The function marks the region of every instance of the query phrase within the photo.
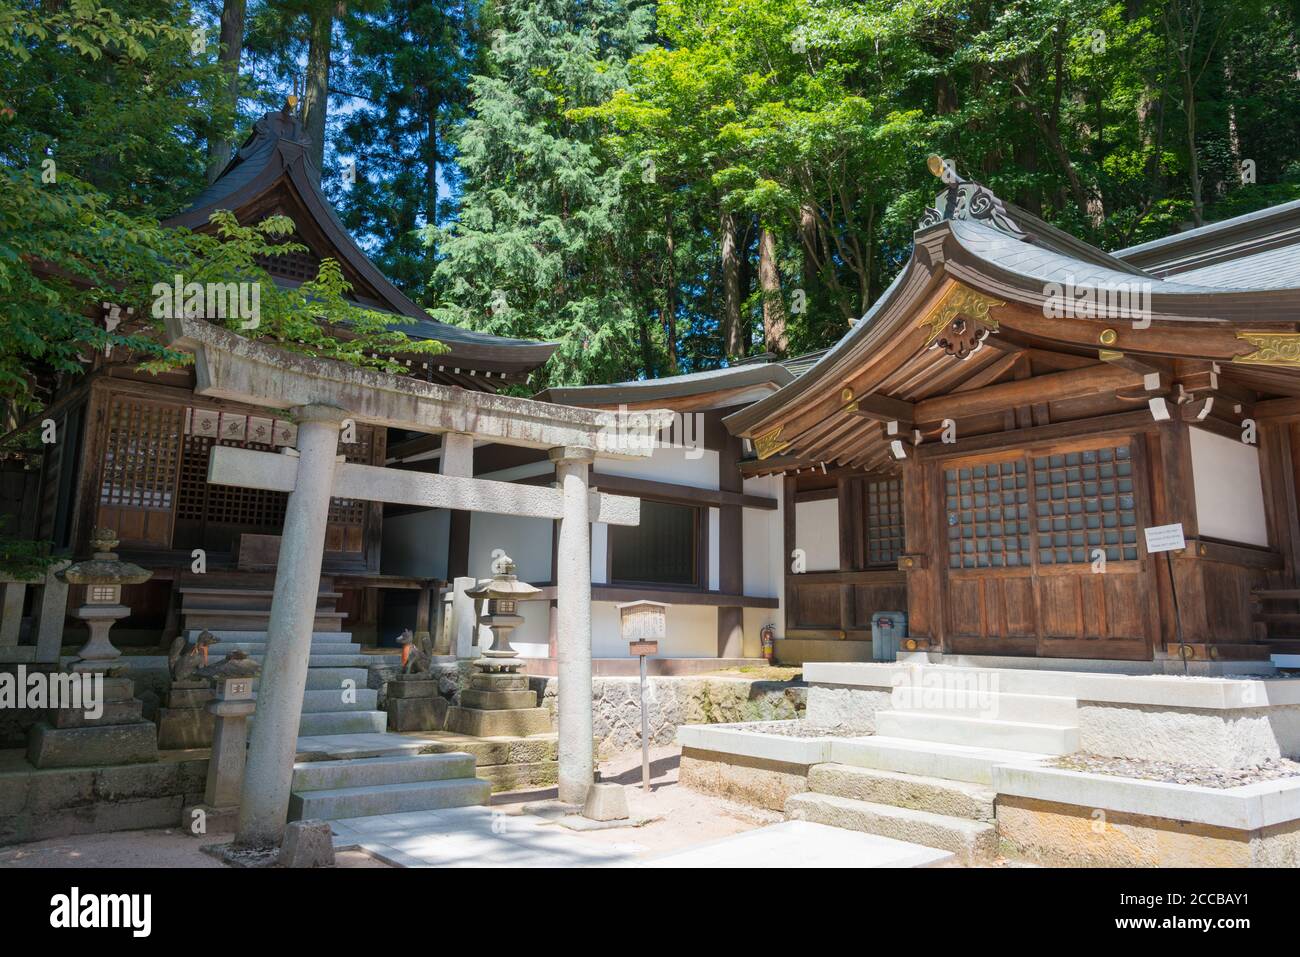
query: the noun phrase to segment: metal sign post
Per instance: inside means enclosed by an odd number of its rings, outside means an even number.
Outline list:
[[[1185,676],[1188,672],[1187,657],[1187,649],[1184,641],[1173,570],[1172,553],[1187,548],[1182,523],[1151,527],[1144,529],[1147,550],[1148,554],[1165,552],[1171,590],[1171,595],[1175,613],[1176,635]]]
[[[629,642],[629,653],[639,657],[639,701],[641,716],[642,786],[645,793],[650,791],[649,727],[646,702],[647,692],[647,656],[658,652],[658,640],[666,637],[666,622],[667,604],[645,600],[619,604],[621,636]]]
[[[648,714],[646,703],[647,675],[647,655],[657,654],[658,641],[636,641],[629,644],[630,653],[639,655],[639,698],[641,729],[642,771],[642,791],[650,792],[650,771]]]

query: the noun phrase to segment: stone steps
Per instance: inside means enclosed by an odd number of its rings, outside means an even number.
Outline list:
[[[293,792],[309,792],[441,780],[474,778],[476,769],[475,757],[463,752],[449,752],[436,754],[400,754],[379,757],[295,763],[292,785]]]
[[[313,667],[308,669],[306,690],[342,690],[344,680],[354,681],[358,689],[365,689],[370,675],[367,669],[358,667]],[[254,680],[253,687],[255,692],[260,685],[260,678]]]
[[[873,735],[865,737],[832,741],[829,758],[831,762],[906,774],[989,785],[992,781],[992,768],[998,764],[1031,762],[1046,759],[1050,754],[973,746]]]
[[[426,780],[296,792],[291,793],[289,815],[290,820],[333,820],[407,812],[487,804],[491,793],[489,782],[470,777],[444,780]]]
[[[1009,693],[993,693],[931,692],[923,688],[910,695],[918,700],[914,703],[908,701],[908,695],[900,695],[892,710],[904,713],[941,715],[1065,726],[1077,726],[1078,708],[1076,699],[1071,697]]]
[[[192,608],[181,611],[185,630],[192,630],[216,627],[228,627],[233,624],[238,623],[246,625],[249,630],[263,630],[269,625],[270,609]],[[326,611],[316,610],[314,617],[313,629],[326,631],[337,630],[348,615],[344,612]]]
[[[803,820],[904,841],[952,852],[959,863],[970,865],[992,862],[997,856],[998,839],[995,825],[985,822],[826,794],[805,792],[793,795],[787,801],[785,811],[787,820]]]
[[[265,629],[259,630],[237,630],[217,628],[205,629],[221,642],[242,642],[263,643],[267,641],[268,633]],[[312,639],[313,645],[320,643],[341,642],[352,642],[352,635],[349,631],[313,630]],[[190,640],[197,638],[203,629],[189,629],[185,632]]]
[[[1068,754],[1078,749],[1079,731],[1077,726],[1054,725],[1012,721],[979,719],[960,716],[888,710],[876,714],[877,731],[880,735],[922,741],[985,747],[1058,755]]]
[[[817,793],[875,804],[881,804],[978,821],[994,822],[996,793],[992,788],[972,783],[826,762],[809,769],[808,782],[809,790]]]
[[[221,658],[237,649],[250,656],[263,657],[268,646],[266,642],[222,642],[209,646],[209,659]],[[355,654],[360,652],[362,645],[354,642],[319,642],[313,641],[311,647],[312,654]]]
[[[337,713],[357,711],[377,711],[378,690],[360,686],[349,691],[349,696],[355,696],[355,701],[350,703],[344,701],[344,689],[309,689],[304,692],[303,715],[317,713]]]
[[[300,718],[299,736],[317,735],[358,734],[386,731],[387,722],[386,712],[377,710],[367,710],[345,711],[338,711],[303,713]]]

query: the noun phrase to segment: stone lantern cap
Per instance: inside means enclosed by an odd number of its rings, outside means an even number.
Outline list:
[[[58,573],[59,577],[71,584],[82,585],[129,585],[143,583],[152,577],[152,572],[132,563],[120,560],[113,550],[119,543],[113,530],[96,528],[91,537],[92,558],[74,564]]]
[[[476,601],[483,599],[510,601],[521,601],[531,599],[541,594],[541,590],[525,582],[517,580],[516,565],[507,555],[497,561],[497,574],[492,578],[481,581],[478,586],[465,592],[468,597]]]

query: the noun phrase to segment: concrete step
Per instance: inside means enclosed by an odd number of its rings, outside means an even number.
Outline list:
[[[229,629],[242,627],[246,630],[265,630],[269,624],[270,610],[249,610],[227,609],[199,610],[189,609],[181,612],[184,629]],[[344,612],[316,610],[312,627],[317,630],[338,630],[348,615]]]
[[[260,589],[232,587],[190,586],[183,586],[177,590],[183,595],[208,596],[216,597],[241,596],[251,598],[271,598],[274,593],[274,588]],[[342,597],[342,592],[323,590],[318,592],[318,597],[323,598],[336,599]]]
[[[405,754],[368,758],[302,762],[295,764],[292,785],[293,792],[304,792],[441,780],[471,778],[475,776],[476,762],[472,755],[462,752],[449,752],[438,754]]]
[[[995,790],[978,784],[833,763],[814,765],[809,771],[808,780],[809,789],[813,792],[865,802],[906,808],[971,820],[991,822],[995,819]]]
[[[958,781],[964,781],[987,785],[991,784],[993,767],[998,764],[1031,762],[1048,758],[1048,754],[993,748],[976,747],[875,735],[864,737],[832,741],[829,761],[836,763]]]
[[[226,642],[251,642],[266,643],[268,634],[265,629],[257,630],[205,629],[219,641]],[[353,635],[349,632],[331,630],[315,629],[312,635],[313,644],[333,642],[351,643]],[[188,639],[195,640],[204,629],[191,628],[186,631]]]
[[[901,807],[879,804],[830,795],[806,792],[790,796],[785,809],[787,820],[803,820],[896,839],[952,852],[960,863],[968,865],[988,863],[996,859],[998,842],[996,826],[992,824]]]
[[[343,681],[348,680],[354,681],[358,689],[366,688],[369,674],[366,668],[313,668],[308,669],[306,690],[342,691]],[[260,679],[254,679],[254,692],[260,685]]]
[[[215,656],[219,658],[236,650],[240,650],[251,656],[260,656],[264,655],[268,646],[266,642],[219,642],[209,647],[209,659]],[[350,642],[317,642],[313,641],[311,645],[311,653],[326,654],[355,654],[360,652],[361,647],[360,643]]]
[[[349,697],[354,695],[356,700],[352,703],[344,703],[344,689],[328,690],[313,689],[305,691],[302,710],[303,715],[329,712],[375,711],[377,707],[378,690],[360,686],[349,693]]]
[[[334,820],[405,812],[487,804],[490,796],[490,783],[476,778],[458,778],[447,780],[420,781],[383,785],[375,785],[297,792],[291,795],[289,813],[290,820]]]
[[[1077,699],[1070,697],[1005,693],[970,693],[934,691],[922,688],[908,694],[898,695],[893,710],[909,713],[931,714],[1068,726],[1077,726]]]
[[[400,664],[400,654],[319,654],[314,652],[308,657],[309,669],[359,669],[377,666],[396,665]],[[261,653],[254,653],[249,656],[260,663],[265,656]]]
[[[353,711],[336,710],[327,712],[301,713],[298,732],[300,736],[346,734],[380,732],[386,730],[387,720],[387,713],[379,710],[361,710]]]
[[[876,718],[877,730],[880,735],[926,741],[1034,752],[1058,755],[1069,754],[1078,749],[1079,729],[1075,727],[908,712],[892,711],[878,712]]]

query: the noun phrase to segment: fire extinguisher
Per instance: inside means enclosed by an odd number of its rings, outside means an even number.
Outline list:
[[[761,649],[763,658],[770,663],[774,660],[775,640],[775,629],[774,624],[768,622],[760,631]]]

